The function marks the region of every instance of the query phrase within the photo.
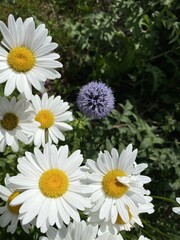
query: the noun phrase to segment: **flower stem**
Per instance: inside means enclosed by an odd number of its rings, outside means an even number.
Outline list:
[[[45,143],[48,143],[48,129],[45,129]]]
[[[157,228],[153,226],[152,227],[149,223],[148,225],[148,222],[143,219],[141,219],[144,225],[145,225],[149,228],[153,230],[155,232],[161,235],[162,236],[166,237],[166,239],[170,239],[173,240],[172,236],[170,235],[168,235]]]
[[[158,199],[169,202],[173,203],[177,202],[176,201],[169,198],[168,198],[161,196],[152,196],[152,198],[157,199]]]

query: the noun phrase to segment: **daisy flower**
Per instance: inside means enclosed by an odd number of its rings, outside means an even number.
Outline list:
[[[121,235],[122,234],[114,235],[113,235],[109,233],[106,233],[102,235],[95,239],[98,240],[123,240],[123,239]]]
[[[101,236],[97,238],[96,239],[97,231],[97,227],[86,223],[85,221],[82,221],[78,223],[74,221],[73,223],[70,223],[68,227],[63,227],[63,228],[58,230],[52,227],[48,229],[47,234],[46,232],[47,237],[41,237],[40,240],[85,240],[83,239],[92,240],[123,240],[123,239],[120,234],[118,236],[114,236],[109,233],[106,233]]]
[[[142,235],[141,235],[138,240],[150,240],[150,239],[145,237]]]
[[[48,97],[47,93],[42,94],[42,99],[37,95],[33,96],[32,99],[32,106],[33,110],[35,113],[35,119],[40,125],[37,131],[35,132],[33,136],[34,140],[34,144],[38,147],[42,145],[44,146],[46,141],[50,142],[51,143],[53,142],[57,144],[59,139],[63,141],[65,140],[65,138],[62,132],[69,130],[72,130],[72,128],[69,124],[65,123],[68,122],[72,120],[72,112],[68,111],[66,111],[70,108],[68,103],[63,101],[60,96],[54,97],[55,96]]]
[[[119,215],[124,223],[128,223],[131,215],[136,219],[138,218],[138,204],[146,203],[144,195],[150,192],[144,189],[143,185],[151,181],[152,180],[148,177],[139,174],[147,167],[147,164],[136,164],[135,159],[137,154],[137,150],[132,151],[132,144],[129,144],[127,148],[119,155],[116,149],[112,149],[111,154],[107,151],[103,152],[105,153],[100,152],[97,161],[98,162],[88,159],[86,165],[89,169],[89,175],[87,172],[87,179],[93,190],[92,193],[91,198],[93,206],[91,209],[92,212],[99,212],[99,219],[106,221],[111,220],[112,224],[116,222]]]
[[[6,82],[4,93],[7,97],[13,92],[16,87],[20,93],[24,93],[27,99],[30,99],[32,94],[32,86],[39,91],[42,92],[45,90],[44,86],[44,82],[48,79],[60,78],[61,75],[54,69],[57,68],[62,67],[61,63],[57,61],[60,56],[52,51],[57,48],[58,44],[51,42],[52,38],[48,34],[48,30],[46,29],[44,24],[40,24],[36,29],[35,27],[35,23],[32,17],[28,18],[23,22],[21,18],[19,18],[16,21],[11,13],[8,18],[8,27],[0,20],[0,30],[2,34],[3,38],[2,42],[3,47],[0,47],[0,83]]]
[[[180,215],[180,207],[174,207],[172,208],[173,212],[174,212],[179,215]],[[176,200],[179,205],[180,203],[180,197],[177,197]]]
[[[5,206],[0,207],[0,227],[4,228],[4,227],[8,226],[7,228],[7,232],[9,232],[12,234],[16,231],[18,224],[19,220],[20,222],[22,227],[25,232],[27,233],[29,232],[30,224],[24,225],[22,225],[22,223],[20,220],[21,217],[19,213],[19,209],[21,205],[13,206],[15,207],[10,206],[11,201],[17,196],[21,193],[20,192],[8,186],[9,175],[7,173],[6,175],[5,182],[5,186],[0,185],[0,198],[1,198],[6,202]]]
[[[16,102],[16,98],[14,96],[10,101],[5,97],[0,97],[0,151],[3,152],[6,146],[7,145],[11,147],[13,151],[18,151],[19,147],[19,145],[18,141],[20,141],[26,144],[29,144],[29,137],[38,129],[39,123],[35,121],[34,120],[34,116],[33,112],[29,109],[30,104],[28,101],[21,99],[20,100]]]
[[[118,234],[118,232],[123,230],[128,231],[132,230],[131,229],[135,224],[136,223],[142,227],[143,226],[141,221],[139,217],[135,218],[132,216],[130,212],[129,213],[129,222],[125,223],[119,215],[118,216],[115,223],[113,225],[111,221],[112,220],[107,220],[107,221],[99,219],[99,211],[95,212],[92,212],[88,213],[88,217],[87,221],[92,224],[95,225],[99,226],[98,235],[101,235],[107,232],[112,233],[110,234],[114,235]]]
[[[100,119],[108,115],[114,107],[114,96],[112,91],[110,87],[103,83],[102,82],[92,81],[81,88],[77,98],[77,105],[80,111],[85,115],[93,119]]]
[[[48,238],[44,237],[40,238],[40,240],[83,240],[85,239],[90,240],[94,240],[96,237],[97,231],[97,227],[95,227],[89,224],[89,225],[84,221],[78,222],[74,221],[73,223],[71,222],[66,229],[66,227],[57,230],[56,228],[52,227],[49,228],[46,234]]]
[[[80,216],[78,210],[84,211],[86,207],[91,207],[90,199],[86,197],[88,187],[79,181],[84,177],[84,170],[82,170],[80,166],[83,161],[83,158],[79,150],[75,151],[68,157],[68,146],[61,146],[58,150],[55,145],[50,145],[49,143],[44,146],[43,153],[37,148],[34,149],[34,154],[30,152],[26,152],[24,157],[18,159],[18,163],[17,167],[20,173],[16,176],[11,177],[9,180],[14,187],[24,191],[11,202],[11,206],[22,205],[19,211],[23,214],[22,223],[27,224],[36,217],[36,227],[41,229],[42,232],[46,232],[48,227],[56,224],[59,229],[63,226],[63,222],[68,225],[71,218],[78,222],[80,221]]]
[[[88,213],[87,211],[86,214],[88,214],[88,218],[87,221],[92,224],[94,225],[94,224],[99,226],[98,235],[101,235],[106,232],[109,232],[114,235],[114,234],[118,234],[119,231],[124,231],[122,230],[129,231],[133,228],[135,224],[137,224],[142,227],[143,227],[143,225],[139,216],[141,212],[142,213],[146,213],[150,214],[154,212],[154,205],[151,203],[152,199],[150,196],[144,196],[145,203],[141,204],[138,204],[138,210],[139,214],[137,218],[134,218],[131,213],[132,212],[128,211],[129,217],[129,222],[125,223],[122,219],[118,213],[118,215],[115,223],[113,225],[110,219],[107,221],[99,219],[99,211],[95,212],[91,212],[91,208]]]

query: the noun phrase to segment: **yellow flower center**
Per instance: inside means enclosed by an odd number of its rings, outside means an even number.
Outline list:
[[[123,172],[123,171],[115,169],[110,171],[103,177],[102,183],[102,187],[105,193],[109,196],[113,198],[118,198],[125,194],[128,189],[129,188],[125,185],[121,183],[117,180],[117,177],[122,177],[127,175]]]
[[[21,205],[14,206],[10,206],[11,201],[17,196],[21,193],[17,191],[16,191],[10,195],[7,201],[8,207],[8,208],[11,212],[15,214],[19,214],[19,210],[21,206]]]
[[[18,123],[18,117],[13,113],[6,113],[3,117],[3,119],[1,121],[1,125],[4,129],[8,130],[12,130],[17,127]]]
[[[117,218],[116,223],[122,225],[126,223],[122,220],[122,219],[120,215],[118,214]],[[132,219],[132,215],[128,207],[128,213],[130,221]]]
[[[35,120],[39,122],[41,125],[40,127],[44,129],[49,128],[53,125],[54,121],[54,116],[52,112],[48,110],[43,110],[39,111],[35,118]]]
[[[45,171],[40,178],[39,183],[39,187],[43,195],[50,198],[57,198],[63,195],[67,190],[69,185],[69,181],[67,176],[64,171],[57,169],[51,169],[46,171]]]
[[[12,51],[9,52],[7,60],[9,64],[15,71],[20,72],[26,72],[30,70],[31,70],[35,63],[35,57],[32,51],[25,47],[16,47],[10,50]]]

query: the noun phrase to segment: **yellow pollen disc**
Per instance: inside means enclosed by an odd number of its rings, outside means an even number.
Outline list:
[[[21,193],[17,191],[16,191],[10,195],[7,201],[8,207],[8,208],[12,213],[19,214],[19,210],[21,206],[21,205],[14,206],[10,206],[10,202],[17,196]]]
[[[117,180],[117,177],[122,177],[127,175],[123,172],[123,171],[115,169],[108,172],[103,178],[102,183],[102,187],[105,193],[109,196],[113,198],[118,198],[125,194],[128,189],[129,188],[125,185],[121,183]]]
[[[120,215],[118,214],[117,218],[116,223],[121,225],[126,223],[122,220],[122,219]],[[128,213],[130,221],[132,219],[132,215],[128,207]]]
[[[32,51],[25,47],[16,47],[10,50],[12,51],[9,52],[7,60],[11,68],[18,72],[26,72],[32,69],[35,63],[35,57]]]
[[[57,169],[50,169],[43,173],[39,181],[39,187],[43,195],[50,198],[57,198],[63,195],[67,190],[69,185],[69,181],[67,176],[64,171]]]
[[[43,110],[39,111],[35,118],[35,120],[39,122],[41,125],[40,127],[44,129],[49,128],[53,125],[54,121],[54,116],[52,112],[48,110]]]
[[[17,127],[18,123],[18,117],[13,113],[6,113],[3,117],[3,119],[1,121],[1,125],[4,129],[8,130],[12,130]]]

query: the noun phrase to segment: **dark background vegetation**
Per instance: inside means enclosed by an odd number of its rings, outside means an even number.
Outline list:
[[[138,235],[143,234],[153,240],[180,240],[179,221],[179,216],[172,212],[172,207],[177,206],[175,198],[180,195],[180,109],[180,72],[179,68],[180,42],[180,1],[170,0],[113,0],[53,0],[46,1],[38,0],[22,0],[17,1],[0,1],[1,20],[7,23],[7,17],[11,13],[16,17],[26,18],[32,16],[37,24],[45,23],[54,42],[59,44],[57,51],[61,56],[61,61],[64,66],[60,71],[62,75],[61,80],[47,81],[46,85],[49,95],[61,95],[63,99],[69,102],[75,118],[72,124],[75,131],[66,133],[66,143],[60,141],[59,145],[68,143],[72,152],[79,147],[86,158],[96,159],[97,155],[100,150],[116,148],[120,151],[131,142],[138,151],[137,163],[146,162],[149,167],[144,173],[152,178],[152,182],[147,187],[151,192],[156,211],[153,215],[142,214],[141,218],[144,224],[143,230],[137,227],[132,231],[124,234],[125,239],[136,239]],[[115,108],[109,116],[101,120],[89,120],[82,116],[78,111],[76,104],[76,98],[80,87],[92,80],[97,80],[106,83],[113,89],[116,101]],[[17,158],[33,147],[22,145],[19,153],[13,153],[8,147],[5,152],[1,154],[0,164],[1,170],[0,175],[1,185],[7,171],[11,175],[16,174]],[[35,230],[28,236],[19,229],[12,237],[5,229],[0,232],[0,239],[37,239],[37,231]],[[1,91],[2,96],[4,87],[2,84]]]

